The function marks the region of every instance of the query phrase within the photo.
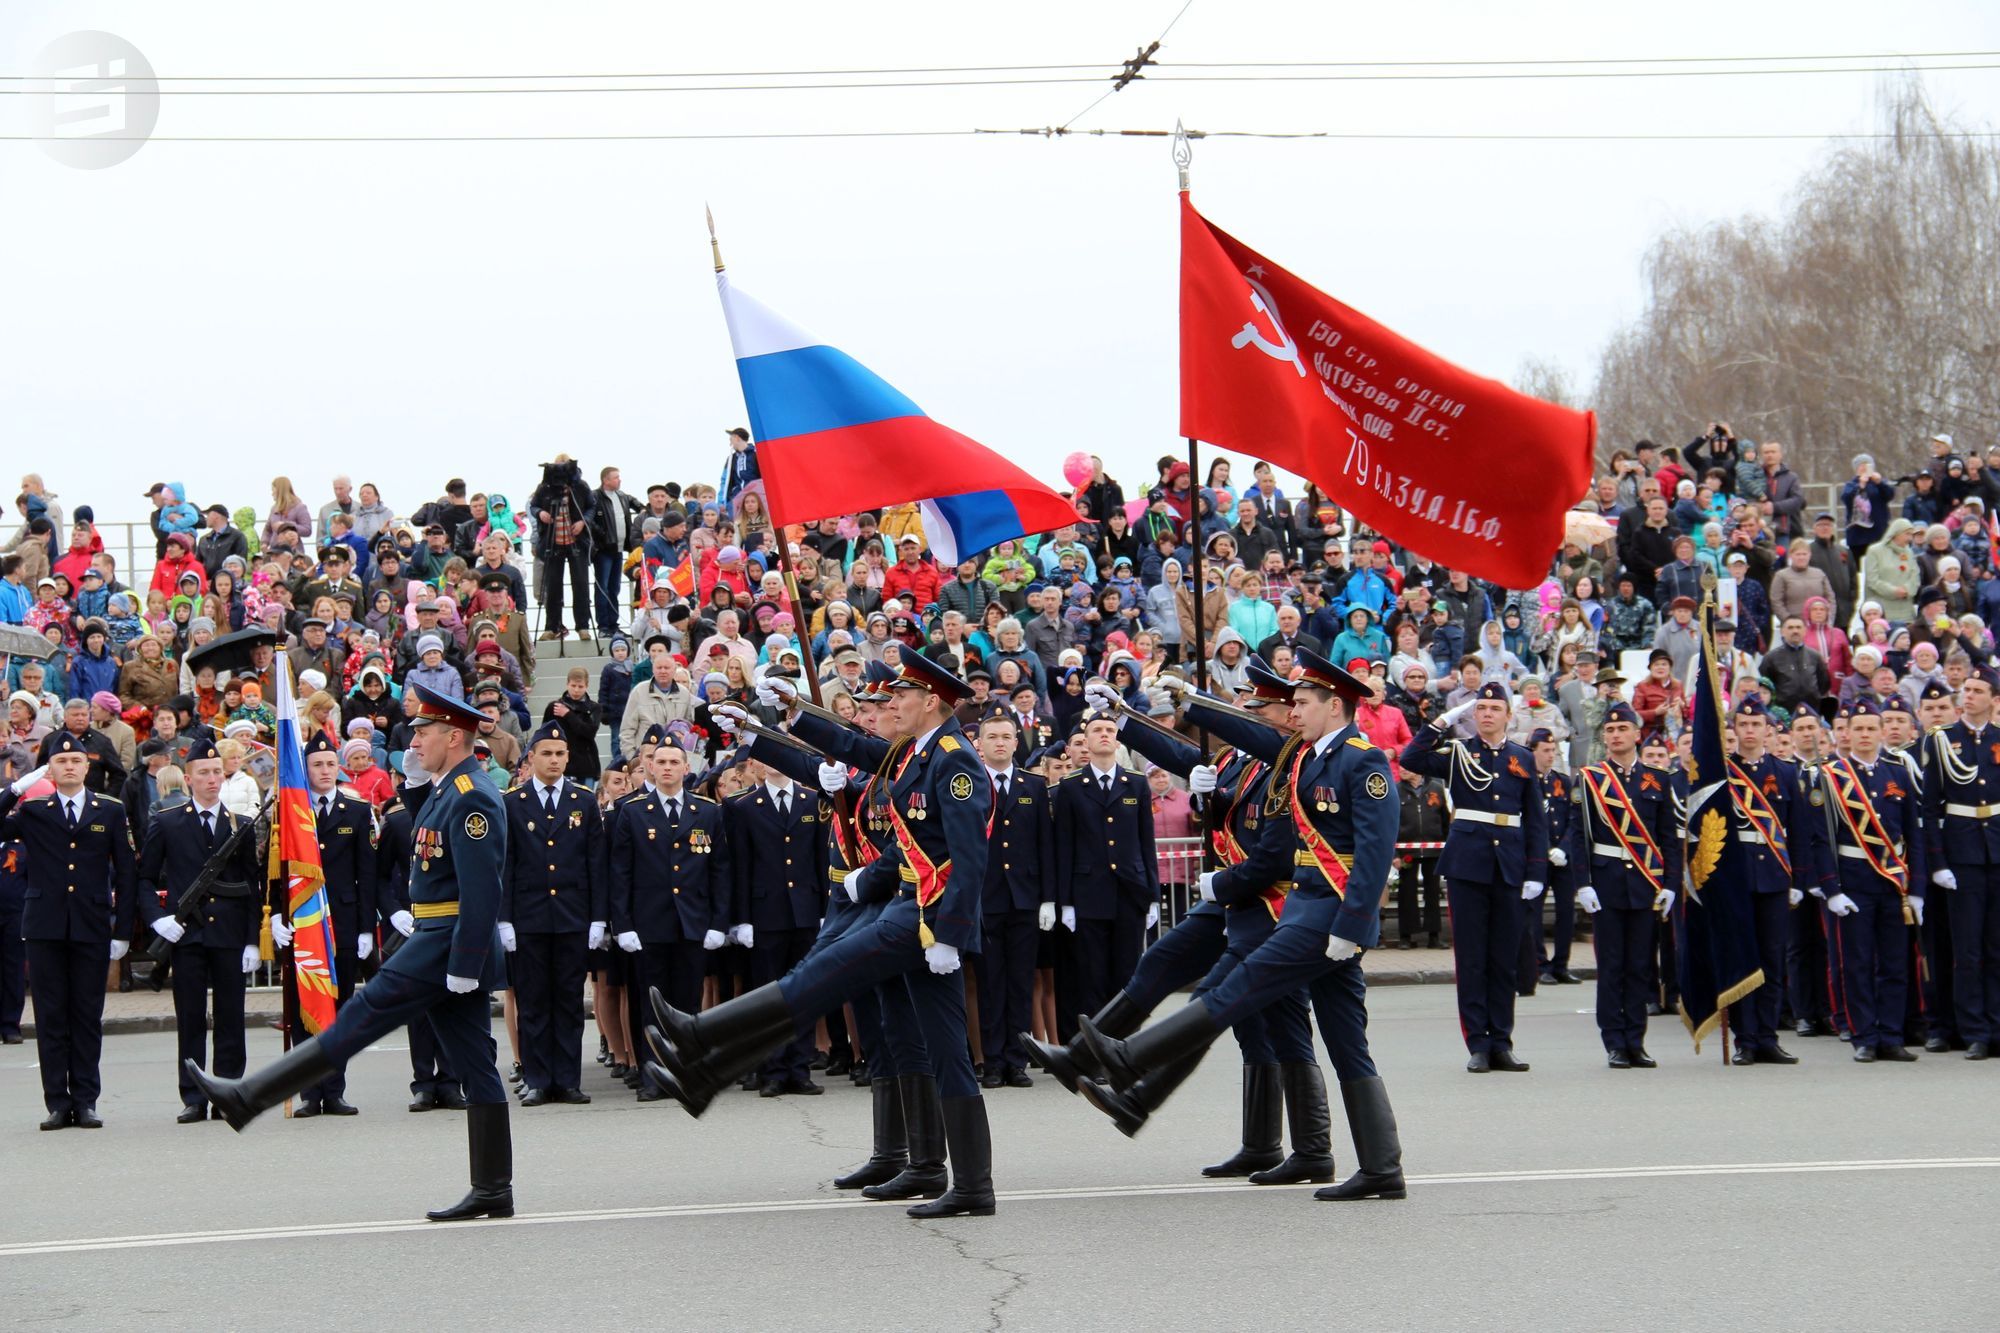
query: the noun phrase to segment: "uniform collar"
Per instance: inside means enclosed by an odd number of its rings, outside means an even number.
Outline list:
[[[564,779],[559,776],[553,784],[544,785],[539,778],[530,779],[536,789],[537,799],[545,801],[552,796],[559,801],[562,795]]]
[[[942,722],[917,738],[913,746],[913,750],[920,752],[927,747],[942,729],[943,723]]]
[[[989,777],[996,784],[1011,784],[1015,777],[1015,769],[1011,764],[1005,768],[996,770],[989,769]]]

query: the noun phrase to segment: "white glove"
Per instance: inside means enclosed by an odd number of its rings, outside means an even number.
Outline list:
[[[1056,924],[1057,914],[1055,903],[1045,902],[1039,905],[1038,916],[1038,930],[1045,932],[1053,929]]]
[[[607,932],[607,923],[598,921],[589,923],[589,930],[587,942],[587,950],[598,950],[604,948]]]
[[[1521,898],[1525,901],[1531,901],[1540,897],[1546,887],[1541,881],[1524,881],[1521,891]]]
[[[164,916],[152,922],[152,928],[155,934],[172,943],[179,943],[185,935],[185,928],[174,916]]]
[[[392,926],[401,935],[406,938],[410,937],[414,932],[415,921],[411,913],[406,909],[400,909],[391,914],[389,919]]]
[[[478,988],[479,982],[477,978],[468,978],[448,974],[446,978],[446,987],[449,992],[457,994],[469,993]]]
[[[1662,888],[1656,895],[1653,906],[1655,911],[1662,913],[1666,913],[1671,911],[1675,896],[1673,890]]]
[[[1353,957],[1359,952],[1359,947],[1353,942],[1337,936],[1329,936],[1329,942],[1325,952],[1327,957],[1335,962],[1341,962]]]
[[[756,689],[756,697],[760,705],[771,709],[788,710],[798,697],[798,691],[789,681],[781,677],[768,676],[758,682]]]
[[[858,899],[860,884],[858,871],[850,873],[848,877],[840,886],[851,903],[858,903]]]
[[[257,945],[246,945],[243,950],[241,958],[241,969],[244,974],[254,973],[261,961],[260,951]]]
[[[1586,913],[1593,914],[1600,910],[1601,902],[1593,887],[1586,885],[1578,888],[1575,897],[1576,905]]]
[[[110,942],[109,955],[110,960],[115,962],[123,958],[129,950],[129,941],[115,939]]]
[[[1823,888],[1817,887],[1813,887],[1808,891],[1812,896],[1824,903],[1826,900],[1826,894]]]
[[[621,951],[629,953],[638,953],[642,947],[641,941],[635,931],[619,932],[615,938],[615,942]]]
[[[279,947],[289,947],[292,942],[294,932],[292,928],[284,922],[282,918],[274,914],[270,922],[270,928],[274,943]]]
[[[1954,872],[1949,869],[1940,869],[1932,874],[1932,883],[1947,890],[1956,890],[1956,880]]]
[[[1858,909],[1857,905],[1847,894],[1837,892],[1827,900],[1827,908],[1837,916],[1843,917],[1855,913]]]
[[[1155,684],[1144,691],[1148,715],[1159,715],[1170,714],[1175,711],[1174,700],[1169,691]],[[1124,721],[1121,716],[1121,728]]]
[[[1171,697],[1190,693],[1193,687],[1183,677],[1164,673],[1155,677],[1154,687],[1165,692]]]
[[[1217,901],[1214,885],[1215,880],[1219,872],[1215,871],[1204,871],[1199,875],[1197,885],[1200,901],[1213,903]]]
[[[1076,931],[1076,914],[1073,906],[1066,906],[1060,909],[1060,920],[1063,928],[1073,933]]]
[[[406,787],[418,787],[429,784],[431,776],[413,750],[405,750],[402,764]]]
[[[1568,859],[1566,851],[1561,848],[1551,848],[1547,854],[1548,860],[1551,865],[1560,868],[1568,867]]]
[[[1190,793],[1197,796],[1210,794],[1216,789],[1219,773],[1215,766],[1203,764],[1192,768],[1188,775],[1188,785]]]
[[[1915,916],[1916,924],[1922,926],[1924,913],[1924,898],[1912,895],[1907,898]]]
[[[730,735],[738,733],[743,722],[747,720],[747,712],[739,705],[732,703],[717,703],[711,709],[711,715],[721,730]]]
[[[16,797],[23,796],[47,774],[47,766],[43,765],[34,769],[20,777],[12,783],[10,789]]]
[[[1104,681],[1090,680],[1085,685],[1084,693],[1087,704],[1091,708],[1115,711],[1123,700],[1117,690]]]
[[[821,789],[828,795],[837,794],[846,788],[849,780],[847,768],[843,763],[827,762],[820,765],[818,771],[818,779]]]
[[[956,946],[938,941],[924,949],[924,955],[927,964],[932,974],[945,975],[958,971],[961,965],[959,950]]]
[[[1803,901],[1805,895],[1804,892],[1796,888],[1792,888],[1788,893],[1788,898],[1789,906],[1796,907]]]
[[[737,944],[746,948],[754,947],[754,928],[748,923],[732,927],[728,933],[730,938]]]
[[[1436,719],[1433,724],[1440,730],[1448,730],[1462,717],[1471,710],[1476,700],[1469,700],[1447,710]]]
[[[504,950],[511,953],[515,951],[517,942],[515,930],[511,924],[505,921],[497,923],[498,934]]]
[[[374,947],[374,938],[372,934],[364,932],[357,937],[356,955],[358,960],[366,961],[371,955]]]
[[[1149,930],[1157,926],[1160,916],[1160,911],[1158,902],[1150,903],[1144,925],[1144,928]]]
[[[710,929],[705,931],[703,938],[703,947],[707,952],[722,948],[728,941],[728,937],[721,931]]]

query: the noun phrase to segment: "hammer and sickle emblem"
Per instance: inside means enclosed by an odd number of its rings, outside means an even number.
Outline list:
[[[1267,338],[1254,320],[1247,321],[1231,341],[1232,347],[1239,350],[1253,344],[1259,351],[1276,360],[1291,362],[1301,378],[1308,374],[1296,345],[1284,328],[1269,290],[1251,274],[1261,272],[1260,266],[1252,266],[1251,272],[1245,274],[1245,281],[1251,290],[1251,302],[1257,313],[1267,317],[1277,339],[1276,343]]]

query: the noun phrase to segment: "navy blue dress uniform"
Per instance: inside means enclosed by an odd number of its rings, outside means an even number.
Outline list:
[[[733,851],[731,922],[750,927],[750,982],[754,987],[776,982],[806,957],[818,934],[828,895],[826,872],[830,810],[816,784],[807,788],[788,780],[765,782],[736,794],[724,803],[724,820]],[[809,1030],[772,1056],[761,1072],[762,1091],[772,1097],[784,1092],[814,1094],[821,1090],[810,1078],[815,1035]]]
[[[587,1102],[581,1090],[584,990],[591,925],[603,927],[610,921],[607,846],[594,794],[561,777],[550,787],[533,776],[507,794],[508,852],[501,913],[516,937],[511,963],[525,1083],[524,1106],[546,1101]],[[535,732],[529,744],[567,739],[558,723],[549,722]]]
[[[1549,823],[1549,876],[1546,895],[1553,908],[1553,946],[1545,937],[1540,902],[1528,904],[1525,911],[1522,951],[1517,974],[1520,994],[1532,995],[1539,984],[1559,984],[1577,980],[1568,970],[1574,933],[1576,876],[1588,848],[1580,846],[1575,815],[1577,794],[1572,777],[1553,767],[1539,776]],[[1532,753],[1553,736],[1547,728],[1535,728],[1526,745]]]
[[[1841,982],[1856,1061],[1915,1059],[1904,1047],[1904,1023],[1912,970],[1912,950],[1905,910],[1914,915],[1929,881],[1927,848],[1921,822],[1921,795],[1908,767],[1883,751],[1871,762],[1853,756],[1832,759],[1820,766],[1820,784],[1808,801],[1833,809],[1832,834],[1838,888],[1827,895],[1841,964]],[[1865,697],[1854,705],[1855,717],[1877,715],[1877,706]]]
[[[1933,975],[1942,978],[1942,963],[1949,961],[1949,989],[1958,1034],[1967,1044],[1967,1058],[1986,1059],[2000,1042],[2000,728],[1991,719],[1977,726],[1963,719],[1932,731],[1923,741],[1925,836],[1933,881],[1943,878],[1949,885],[1942,902],[1926,914],[1927,954]],[[1976,674],[1986,688],[2000,695],[2000,672],[1984,666]],[[1948,946],[1940,949],[1932,924],[1948,921]]]
[[[1670,772],[1638,762],[1625,766],[1608,759],[1581,769],[1576,780],[1577,842],[1585,853],[1585,905],[1596,904],[1593,915],[1598,969],[1596,1019],[1611,1068],[1654,1068],[1657,1062],[1645,1051],[1649,978],[1654,943],[1656,905],[1662,892],[1680,893],[1684,855]],[[1640,718],[1631,705],[1620,702],[1606,710],[1604,723],[1624,722],[1639,730]]]
[[[1926,913],[1922,923],[1910,925],[1916,972],[1906,1004],[1906,1029],[1912,1041],[1922,1041],[1926,1050],[1940,1053],[1964,1046],[1955,1015],[1948,901],[1938,901],[1938,912]],[[1883,718],[1899,714],[1908,720],[1910,733],[1918,739],[1906,748],[1884,744],[1883,755],[1904,764],[1919,792],[1919,808],[1923,811],[1927,854],[1930,849],[1928,802],[1920,731],[1915,710],[1904,696],[1897,693],[1881,703]],[[1912,886],[1921,895],[1929,890],[1926,884]],[[1933,856],[1930,863],[1933,873],[1942,866]]]
[[[182,922],[185,932],[171,950],[183,1124],[204,1119],[207,1105],[185,1067],[209,1065],[219,1077],[240,1078],[246,1067],[244,952],[259,945],[265,875],[254,836],[246,836],[197,910],[199,923]],[[204,810],[191,801],[151,819],[137,863],[137,882],[149,921],[175,916],[184,892],[243,820],[219,804]],[[214,744],[202,737],[189,748],[188,760],[215,758]],[[214,1060],[208,1065],[210,995],[213,999]]]
[[[1745,859],[1751,874],[1754,930],[1765,984],[1730,1008],[1737,1041],[1735,1063],[1797,1063],[1779,1044],[1777,1030],[1785,993],[1785,967],[1792,913],[1810,889],[1830,890],[1833,872],[1825,839],[1825,824],[1802,791],[1797,764],[1766,753],[1753,760],[1731,757],[1731,778],[1736,794],[1731,834],[1750,848]],[[1736,707],[1736,716],[1769,716],[1763,702],[1752,695]]]
[[[376,928],[378,904],[372,806],[367,802],[336,790],[307,793],[314,814],[320,859],[331,915],[336,954],[334,965],[338,1006],[350,1000],[361,971],[359,941],[366,936],[372,953]],[[293,1117],[356,1114],[355,1109],[344,1100],[345,1074],[343,1067],[330,1074],[320,1085],[305,1090]],[[304,743],[305,754],[338,753],[338,747],[324,731],[317,731]],[[283,902],[274,900],[273,911],[283,911]]]
[[[400,793],[382,809],[377,838],[378,916],[391,921],[398,912],[408,913],[411,907],[408,895],[413,856],[415,816],[411,805],[420,807],[430,785],[424,784]],[[429,1017],[421,1016],[410,1021],[407,1032],[412,1074],[410,1111],[419,1113],[439,1108],[463,1110],[466,1106],[460,1082],[439,1042]],[[394,925],[385,934],[384,961],[399,947],[405,937]]]
[[[1159,902],[1158,869],[1149,786],[1137,774],[1121,769],[1099,770],[1088,763],[1058,785],[1052,797],[1056,849],[1055,900],[1059,909],[1073,910],[1075,927],[1070,944],[1078,978],[1077,998],[1082,1011],[1094,1013],[1105,1004],[1122,978],[1130,977],[1144,951],[1148,914]]]
[[[988,772],[993,785],[994,810],[985,877],[981,951],[978,957],[978,986],[985,1087],[1027,1086],[1027,1050],[1020,1034],[1029,1029],[1039,940],[1039,916],[1042,903],[1055,903],[1056,839],[1050,790],[1044,779],[1010,762],[1006,769]],[[996,716],[1014,723],[1014,714],[1002,712]]]
[[[105,981],[109,962],[129,944],[136,921],[135,859],[121,803],[88,790],[23,800],[10,787],[0,794],[0,839],[19,843],[25,881],[21,922],[36,1022],[38,1060],[48,1116],[42,1128],[101,1126],[94,1106],[101,1092],[100,1064]],[[89,752],[67,732],[51,737],[49,755]]]
[[[25,943],[22,931],[22,913],[26,883],[24,872],[22,844],[16,840],[0,841],[0,1042],[18,1045],[21,1041],[21,1020],[25,1005],[27,976]]]
[[[241,1080],[218,1080],[196,1070],[196,1082],[236,1130],[294,1093],[318,1083],[373,1043],[427,1014],[465,1087],[472,1190],[459,1204],[427,1215],[437,1221],[513,1215],[512,1158],[506,1091],[497,1069],[489,994],[507,984],[498,930],[508,832],[503,799],[478,759],[469,755],[433,780],[416,816],[409,893],[415,931],[337,1013],[334,1025]],[[476,736],[484,715],[419,683],[411,685],[418,701],[411,722],[417,726],[447,725]]]
[[[1532,755],[1519,745],[1452,738],[1434,722],[1419,729],[1401,757],[1403,767],[1446,782],[1452,806],[1452,820],[1439,861],[1450,912],[1461,1028],[1475,1072],[1521,1066],[1511,1053],[1524,885],[1546,882],[1549,823]],[[1507,702],[1506,687],[1491,682],[1480,689],[1476,700]]]
[[[1383,1084],[1369,1055],[1360,953],[1380,942],[1380,907],[1396,842],[1399,808],[1386,756],[1348,721],[1310,742],[1299,742],[1280,765],[1264,805],[1264,828],[1244,861],[1217,873],[1210,886],[1218,900],[1271,889],[1287,875],[1291,883],[1275,931],[1208,992],[1127,1041],[1106,1037],[1086,1018],[1080,1031],[1114,1091],[1125,1092],[1175,1065],[1197,1058],[1223,1029],[1306,986],[1341,1088],[1361,1167],[1349,1180],[1317,1192],[1316,1198],[1332,1200],[1404,1196],[1399,1137]],[[1339,696],[1350,709],[1369,694],[1367,686],[1319,655],[1301,648],[1299,689],[1310,687]],[[1097,1084],[1085,1084],[1084,1095],[1097,1102]]]

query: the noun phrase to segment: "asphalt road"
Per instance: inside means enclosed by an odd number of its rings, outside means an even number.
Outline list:
[[[349,1071],[359,1118],[289,1122],[270,1114],[239,1137],[220,1124],[174,1126],[173,1038],[146,1034],[107,1041],[103,1132],[43,1133],[33,1044],[0,1052],[0,1321],[26,1328],[456,1327],[673,1324],[798,1329],[1199,1329],[1334,1324],[1371,1329],[1698,1329],[1723,1321],[1769,1329],[1991,1328],[2000,1164],[1991,1130],[2000,1066],[1928,1055],[1912,1066],[1854,1066],[1833,1039],[1795,1042],[1801,1067],[1731,1070],[1656,1020],[1657,1072],[1605,1070],[1584,984],[1524,1001],[1516,1042],[1530,1075],[1465,1075],[1448,986],[1390,987],[1373,995],[1373,1042],[1401,1119],[1412,1197],[1404,1203],[1317,1204],[1306,1191],[1203,1184],[1196,1168],[1234,1148],[1239,1070],[1225,1042],[1138,1140],[1129,1141],[1051,1081],[992,1094],[999,1216],[925,1225],[833,1191],[827,1181],[867,1153],[868,1095],[839,1079],[824,1098],[768,1101],[732,1091],[699,1123],[668,1103],[640,1106],[588,1065],[595,1105],[515,1113],[518,1219],[439,1228],[419,1218],[466,1187],[462,1117],[405,1113],[407,1058],[398,1044],[366,1052]],[[253,1064],[276,1055],[275,1033],[252,1033]],[[1344,1175],[1354,1158],[1336,1108],[1336,1152]]]

